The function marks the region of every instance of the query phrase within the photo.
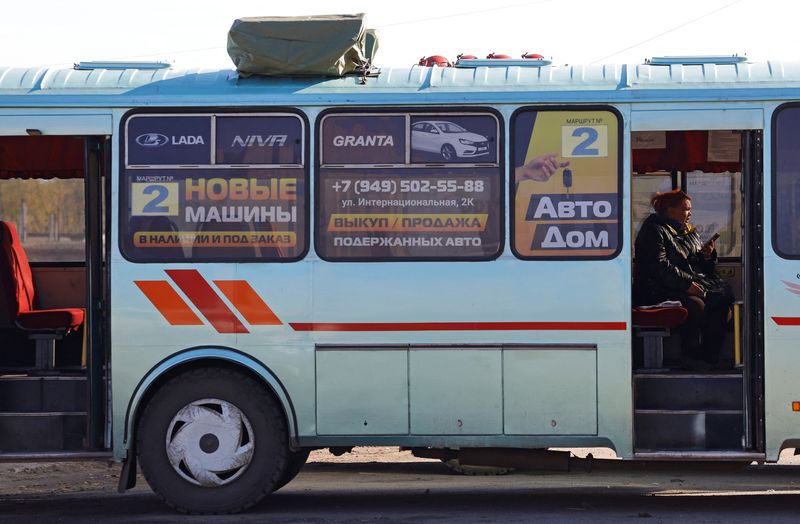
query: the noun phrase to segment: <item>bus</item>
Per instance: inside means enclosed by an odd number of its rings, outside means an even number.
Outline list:
[[[782,449],[800,447],[800,391],[798,385],[800,330],[800,63],[751,62],[741,57],[671,57],[634,64],[555,65],[543,60],[462,60],[453,67],[417,66],[338,78],[245,77],[228,70],[175,70],[158,63],[81,63],[72,68],[0,68],[0,209],[4,310],[0,347],[0,460],[108,459],[123,462],[120,490],[133,486],[137,467],[167,504],[186,512],[232,512],[247,508],[292,480],[313,449],[381,445],[476,466],[513,466],[512,456],[544,457],[548,448],[605,447],[627,461],[776,462]],[[633,240],[654,192],[679,188],[693,196],[695,225],[704,239],[718,232],[719,271],[736,293],[721,357],[728,370],[684,371],[677,366],[680,324],[632,307]],[[555,167],[543,178],[524,174],[548,162]]]

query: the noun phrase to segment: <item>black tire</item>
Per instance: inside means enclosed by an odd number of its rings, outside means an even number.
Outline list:
[[[293,480],[299,473],[309,457],[310,451],[309,449],[301,449],[297,451],[289,451],[288,464],[283,476],[275,489],[277,491]]]
[[[137,427],[137,450],[142,473],[153,490],[171,507],[186,513],[234,513],[252,506],[274,490],[284,475],[288,464],[288,434],[284,416],[277,402],[263,385],[244,375],[227,369],[201,368],[175,377],[158,389],[146,405]],[[172,460],[178,464],[174,467],[167,449],[172,450]],[[213,465],[221,465],[228,469],[213,469]]]
[[[449,161],[454,160],[457,156],[456,150],[452,145],[448,144],[444,144],[441,149],[441,154],[444,160]]]

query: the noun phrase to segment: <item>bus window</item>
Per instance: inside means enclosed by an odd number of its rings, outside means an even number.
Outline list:
[[[653,212],[650,202],[653,195],[657,192],[663,192],[673,190],[673,177],[671,173],[664,172],[640,174],[634,173],[632,180],[632,193],[631,212],[632,238],[635,239],[641,226],[646,218]]]
[[[693,205],[691,222],[697,229],[701,239],[706,240],[716,233],[720,234],[716,246],[718,257],[737,258],[741,256],[742,244],[741,146],[742,140],[742,130],[688,130],[683,131],[659,131],[633,132],[631,136],[632,146],[633,183],[632,192],[632,216],[633,238],[637,235],[642,221],[651,213],[650,200],[655,193],[681,188],[691,196]]]
[[[800,258],[800,229],[798,225],[800,213],[800,150],[797,146],[797,140],[800,135],[800,106],[788,105],[779,109],[773,121],[774,142],[773,175],[773,241],[775,252],[786,258]]]
[[[455,260],[489,260],[498,256],[502,249],[502,214],[503,178],[499,152],[501,147],[499,119],[495,114],[485,111],[468,113],[454,112],[424,113],[362,113],[328,112],[320,118],[320,161],[317,181],[316,250],[323,259],[333,261]]]
[[[16,226],[19,236],[30,262],[83,262],[85,258],[85,237],[83,159],[84,141],[71,137],[45,136],[29,137],[4,137],[0,143],[0,220],[13,222]]]
[[[611,259],[620,249],[621,238],[620,191],[622,169],[620,149],[622,144],[620,118],[617,113],[607,108],[591,108],[578,110],[524,109],[515,113],[512,123],[513,140],[514,180],[512,199],[512,250],[521,259]]]
[[[716,249],[719,257],[732,258],[741,256],[741,225],[742,221],[741,210],[741,193],[739,189],[741,182],[741,172],[708,173],[700,171],[686,173],[686,190],[692,197],[693,206],[692,213],[692,223],[697,229],[702,239],[707,239],[716,233],[721,234],[716,243]]]
[[[301,258],[307,249],[307,163],[305,159],[305,123],[299,115],[284,113],[223,113],[177,114],[137,112],[127,117],[122,123],[124,150],[123,155],[121,203],[126,213],[121,213],[121,250],[129,260],[138,262],[177,261],[189,259],[195,262],[229,261],[236,262],[292,261]]]

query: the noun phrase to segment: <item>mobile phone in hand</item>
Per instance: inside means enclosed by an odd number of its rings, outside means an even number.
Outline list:
[[[710,245],[717,240],[721,236],[719,232],[717,232],[713,234],[713,235],[710,239],[706,241],[705,245]]]

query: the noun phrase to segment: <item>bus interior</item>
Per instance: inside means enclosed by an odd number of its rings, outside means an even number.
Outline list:
[[[763,438],[756,422],[760,417],[759,395],[763,352],[759,343],[761,330],[757,321],[760,309],[760,239],[761,132],[749,130],[633,131],[631,139],[632,153],[631,257],[634,258],[634,241],[643,221],[653,212],[649,201],[656,192],[682,189],[692,197],[692,222],[704,242],[717,232],[720,236],[716,243],[718,259],[717,272],[732,288],[736,301],[731,309],[719,363],[706,370],[686,370],[681,361],[680,325],[666,317],[655,318],[652,311],[633,310],[633,337],[634,451],[637,456],[655,458],[701,453],[706,455],[718,452],[727,455],[762,450]]]
[[[44,135],[31,128],[26,136],[0,136],[0,232],[1,254],[0,351],[0,451],[5,458],[41,454],[90,455],[109,448],[110,435],[107,423],[107,379],[108,365],[104,307],[107,287],[105,231],[108,141],[105,137]]]

